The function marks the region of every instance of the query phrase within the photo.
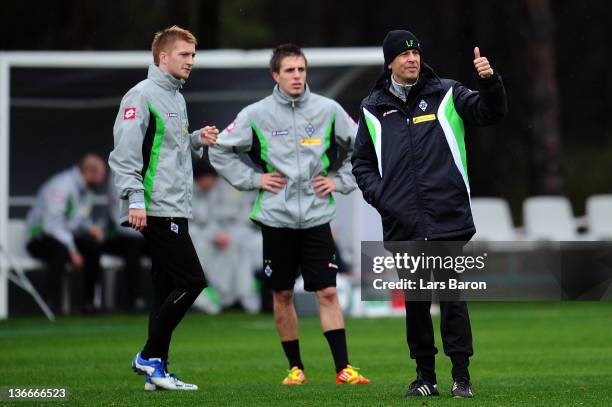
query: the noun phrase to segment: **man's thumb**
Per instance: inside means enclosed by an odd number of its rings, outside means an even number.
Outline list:
[[[475,47],[474,50],[474,55],[475,59],[480,58],[480,52],[479,47]]]

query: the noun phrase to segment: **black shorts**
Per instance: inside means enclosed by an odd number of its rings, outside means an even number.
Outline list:
[[[338,268],[336,262],[335,248],[329,224],[325,224],[307,229],[277,228],[261,225],[263,239],[264,273],[269,280],[271,288],[275,291],[292,290],[296,279],[301,272],[304,282],[305,291],[316,291],[326,288],[336,286],[336,276]]]

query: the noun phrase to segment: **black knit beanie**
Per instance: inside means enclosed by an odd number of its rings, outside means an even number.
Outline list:
[[[384,63],[385,68],[394,60],[396,56],[408,50],[416,49],[421,52],[420,42],[413,33],[405,30],[394,30],[389,32],[388,33],[383,42]]]

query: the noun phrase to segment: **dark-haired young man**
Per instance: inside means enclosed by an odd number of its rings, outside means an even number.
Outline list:
[[[209,150],[210,160],[217,171],[235,187],[242,190],[260,190],[249,218],[261,226],[263,238],[264,270],[273,291],[275,321],[283,348],[289,362],[290,373],[282,382],[287,385],[299,385],[307,382],[299,350],[297,317],[293,302],[293,286],[300,271],[303,278],[305,290],[315,292],[319,304],[322,329],[331,349],[336,367],[336,383],[365,384],[370,382],[349,364],[343,317],[336,292],[336,258],[329,222],[334,218],[335,204],[332,192],[349,193],[356,187],[348,156],[334,175],[328,176],[329,169],[337,158],[339,145],[351,153],[357,126],[339,104],[332,100],[310,92],[306,82],[307,61],[301,49],[294,45],[288,44],[275,48],[270,63],[272,76],[276,83],[273,94],[243,109],[232,123],[220,134],[216,145]],[[248,153],[255,165],[255,169],[242,162],[237,153]]]

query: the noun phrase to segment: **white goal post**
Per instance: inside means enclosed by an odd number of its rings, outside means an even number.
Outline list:
[[[11,68],[146,68],[151,61],[151,52],[91,52],[0,52],[0,250],[5,249],[10,238],[7,234],[9,215],[9,154],[10,137],[11,81]],[[341,66],[382,66],[383,58],[381,47],[368,47],[366,48],[316,48],[304,49],[310,67]],[[194,68],[199,69],[221,68],[226,69],[255,68],[267,68],[271,54],[271,50],[255,50],[251,51],[235,50],[201,50],[198,54]],[[4,256],[0,256],[0,319],[6,319],[8,315],[8,265]],[[360,210],[352,210],[354,228],[352,238],[354,253],[359,253],[361,236],[360,225]],[[360,193],[351,195],[354,209],[363,204]],[[358,264],[360,256],[353,256]]]

